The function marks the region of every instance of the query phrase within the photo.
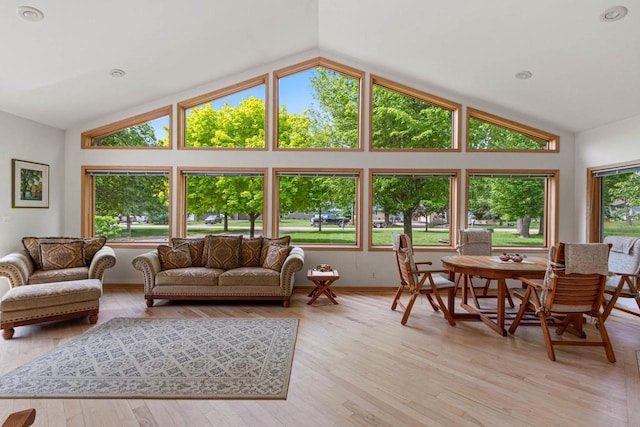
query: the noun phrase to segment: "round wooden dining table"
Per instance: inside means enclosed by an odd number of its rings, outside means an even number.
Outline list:
[[[455,255],[442,257],[441,261],[444,268],[450,272],[450,279],[454,279],[455,274],[463,275],[462,298],[461,306],[474,316],[470,316],[482,321],[502,336],[507,336],[505,325],[506,309],[505,300],[508,290],[506,280],[521,277],[540,279],[544,278],[547,266],[547,259],[538,257],[527,257],[522,262],[502,261],[496,256],[478,256]],[[498,282],[497,291],[497,308],[493,310],[482,310],[468,304],[468,287],[472,286],[470,276],[477,276],[490,279],[494,279]]]

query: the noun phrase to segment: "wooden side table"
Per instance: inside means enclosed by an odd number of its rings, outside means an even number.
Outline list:
[[[310,305],[317,300],[320,295],[325,294],[333,304],[339,304],[335,299],[336,296],[330,287],[340,277],[337,270],[326,272],[317,271],[310,268],[307,273],[307,279],[311,281],[315,284],[316,288],[310,292],[308,296],[312,299],[306,304]]]

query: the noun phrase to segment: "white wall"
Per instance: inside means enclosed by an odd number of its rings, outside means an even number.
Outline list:
[[[64,150],[64,132],[60,130],[0,111],[0,168],[2,175],[0,182],[0,257],[23,247],[20,239],[26,236],[57,236],[63,233],[64,199],[64,177],[65,173]],[[12,159],[16,159],[49,164],[49,208],[12,208],[12,178]],[[8,284],[0,277],[0,287]]]
[[[575,217],[572,201],[574,189],[573,155],[574,145],[573,135],[530,118],[515,115],[509,110],[462,97],[379,69],[320,51],[313,50],[247,71],[143,105],[121,111],[112,115],[75,126],[66,132],[66,168],[65,183],[67,190],[64,202],[68,206],[64,229],[67,235],[78,235],[80,231],[80,170],[82,165],[107,165],[210,166],[240,167],[363,168],[367,178],[369,168],[460,168],[464,177],[464,168],[503,169],[560,169],[560,225],[560,238],[565,240],[573,238],[571,225]],[[174,150],[80,150],[80,136],[81,132],[163,106],[169,105],[267,73],[317,56],[321,56],[413,87],[442,97],[542,129],[560,135],[560,154],[540,153],[536,154],[444,153],[379,153],[359,152],[355,153],[315,152],[279,152],[199,151],[175,149],[176,125],[173,126]],[[365,232],[362,251],[306,250],[306,266],[310,267],[322,263],[329,263],[340,271],[341,279],[336,285],[363,286],[396,286],[397,272],[391,251],[367,252],[368,242]],[[134,249],[117,249],[118,261],[116,267],[107,271],[105,278],[106,283],[142,283],[142,275],[131,266],[131,259],[144,250]],[[421,253],[421,259],[430,259],[439,267],[439,259],[447,252]],[[296,283],[305,283],[304,272],[299,272]],[[265,223],[270,224],[271,204],[270,199]],[[368,129],[365,128],[365,141],[368,141]],[[365,181],[365,199],[369,188]],[[270,133],[267,137],[269,146],[272,138]],[[271,229],[264,235],[272,235]]]
[[[640,163],[640,115],[580,133],[576,137],[576,155],[575,159],[576,181],[575,201],[576,209],[575,235],[578,241],[585,241],[587,228],[586,219],[587,206],[586,195],[587,168],[611,165],[636,161]]]

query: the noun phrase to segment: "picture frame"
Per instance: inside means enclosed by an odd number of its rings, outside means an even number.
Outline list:
[[[12,159],[12,208],[49,208],[49,165],[45,164],[15,159]]]

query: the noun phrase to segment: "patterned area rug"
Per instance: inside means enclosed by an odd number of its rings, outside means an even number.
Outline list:
[[[298,319],[145,319],[115,318],[101,325],[0,378],[0,398],[90,398],[227,399],[286,399],[298,325]]]

